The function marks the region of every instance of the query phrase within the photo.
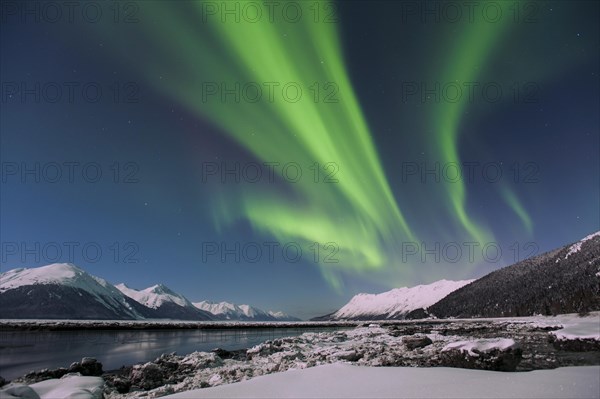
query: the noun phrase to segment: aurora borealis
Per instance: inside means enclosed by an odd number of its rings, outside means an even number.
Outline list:
[[[599,228],[598,116],[598,4],[583,2],[492,2],[352,1],[347,2],[157,1],[102,4],[103,17],[93,23],[75,13],[75,21],[36,22],[12,7],[2,9],[2,162],[97,162],[106,178],[94,185],[86,181],[29,184],[3,172],[2,209],[2,241],[19,242],[80,241],[138,245],[138,263],[127,265],[133,286],[164,281],[193,299],[229,300],[260,305],[279,301],[290,314],[313,315],[325,313],[357,292],[372,292],[441,279],[472,278],[525,257],[534,243],[538,253],[577,239]],[[104,89],[101,101],[74,100],[46,101],[48,92],[23,98],[21,82],[28,87],[55,81],[61,88],[95,82]],[[87,265],[109,278],[123,271],[123,263],[108,256]],[[3,258],[2,268],[34,266],[36,259]],[[292,243],[304,253],[291,263],[279,249]],[[119,184],[128,171],[122,165],[135,165],[136,183]],[[482,250],[491,243],[503,253],[497,258]],[[275,260],[268,258],[264,249],[276,242]],[[241,170],[259,178],[240,177]]]
[[[274,192],[266,194],[251,186],[241,189],[241,197],[219,199],[221,203],[215,215],[219,222],[245,217],[256,230],[272,236],[280,242],[296,242],[304,248],[314,243],[334,243],[343,263],[322,263],[324,275],[335,285],[340,284],[327,268],[337,267],[369,270],[384,267],[388,261],[381,243],[414,237],[392,195],[372,141],[371,135],[346,72],[335,23],[314,23],[313,19],[304,18],[294,25],[271,22],[264,18],[255,23],[223,23],[219,18],[208,27],[226,53],[214,55],[200,44],[176,39],[175,43],[181,44],[177,54],[195,54],[185,63],[206,72],[186,74],[172,79],[163,88],[196,113],[212,121],[261,161],[282,165],[293,161],[306,173],[308,165],[335,165],[335,182],[319,184],[313,179],[302,178],[291,186],[294,198],[288,199]],[[234,100],[224,101],[220,91],[207,102],[207,87],[228,85],[230,91],[240,82],[273,82],[275,87],[292,85],[297,94],[286,100],[284,91],[272,100],[263,99],[255,102]],[[316,88],[311,96],[308,91],[316,84],[333,84],[340,97],[329,101]],[[206,4],[197,3],[198,19],[206,18]],[[315,95],[325,98],[315,102]],[[157,11],[163,17],[167,12]],[[232,118],[232,113],[241,117]]]

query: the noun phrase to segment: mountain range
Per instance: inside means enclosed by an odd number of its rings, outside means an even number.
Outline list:
[[[260,309],[247,305],[238,305],[226,302],[215,303],[207,301],[203,301],[194,303],[192,304],[196,307],[211,313],[225,320],[236,320],[249,321],[253,320],[274,321],[299,321],[300,319],[289,315],[283,312],[276,312],[270,311],[266,312]]]
[[[209,320],[280,321],[300,320],[281,312],[268,312],[246,305],[235,305],[224,302],[213,308],[212,312],[208,302],[193,303],[183,296],[160,284],[139,291],[122,284],[114,285],[101,278],[91,275],[75,265],[66,263],[58,263],[36,268],[23,268],[11,270],[0,274],[0,318],[5,319],[146,319]],[[230,308],[230,313],[219,310]]]
[[[596,232],[579,241],[525,260],[490,273],[477,280],[454,281],[442,280],[426,285],[421,285],[410,288],[398,288],[379,294],[358,294],[338,311],[312,320],[353,320],[414,319],[430,317],[444,318],[453,317],[487,317],[526,316],[539,314],[550,315],[554,314],[600,310],[600,232]]]
[[[522,261],[490,273],[480,279],[456,281],[442,280],[430,284],[399,288],[378,294],[358,294],[336,312],[312,320],[367,320],[466,317],[491,317],[543,315],[600,310],[600,231],[579,241]],[[101,278],[91,275],[73,264],[53,264],[36,268],[11,270],[0,274],[0,318],[7,319],[163,319],[196,320],[287,321],[300,320],[281,312],[266,311],[247,305],[238,305],[226,302],[215,303],[207,301],[193,303],[183,296],[160,284],[138,291],[123,284],[113,285]]]

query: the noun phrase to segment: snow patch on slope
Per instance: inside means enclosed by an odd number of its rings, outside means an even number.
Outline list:
[[[576,253],[580,251],[583,243],[592,239],[595,237],[600,236],[600,231],[593,233],[585,237],[578,242],[572,245],[571,246],[564,259],[566,259],[571,255]]]
[[[359,294],[353,297],[349,303],[332,315],[334,319],[351,318],[370,316],[387,315],[388,318],[404,315],[415,309],[426,308],[434,304],[449,294],[474,280],[467,280],[457,281],[442,280],[426,285],[420,285],[410,288],[406,287],[398,288],[379,294]]]

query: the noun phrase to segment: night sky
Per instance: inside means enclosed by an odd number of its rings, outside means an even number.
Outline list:
[[[289,2],[95,1],[78,3],[2,1],[0,38],[2,183],[0,197],[2,270],[70,261],[100,277],[139,289],[161,282],[192,300],[228,301],[281,310],[305,318],[332,312],[358,292],[376,292],[446,279],[475,278],[531,255],[570,243],[600,229],[599,109],[600,3],[593,1],[474,2],[400,1]]]

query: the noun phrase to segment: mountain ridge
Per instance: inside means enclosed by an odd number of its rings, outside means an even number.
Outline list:
[[[406,312],[393,309],[397,305],[402,311],[402,304],[394,301],[393,294],[406,290],[410,291],[422,287],[432,286],[448,280],[442,280],[426,285],[398,288],[378,294],[357,294],[345,305],[336,312],[310,319],[316,321],[347,319],[360,320],[378,320],[403,318],[418,319],[432,317],[440,318],[457,317],[494,317],[527,316],[538,314],[554,314],[600,310],[600,230],[574,242],[494,271],[478,279],[461,281],[467,283],[450,290],[434,302],[417,307],[414,301],[404,308]],[[379,306],[369,306],[368,302],[376,303],[379,298]]]
[[[349,302],[337,311],[330,314],[311,319],[316,321],[323,320],[372,320],[395,319],[403,319],[411,312],[421,308],[425,308],[432,305],[453,291],[465,285],[469,284],[476,280],[465,280],[455,281],[442,279],[429,284],[424,284],[411,287],[401,287],[377,294],[360,293],[355,295]]]
[[[114,285],[99,277],[90,274],[81,268],[71,263],[55,263],[35,268],[19,268],[0,273],[0,318],[5,319],[107,319],[121,320],[156,319],[196,320],[200,321],[215,320],[276,321],[290,321],[284,317],[278,317],[248,305],[232,305],[248,311],[248,316],[240,320],[233,317],[227,319],[197,307],[183,295],[177,293],[163,284],[157,284],[142,290],[133,289],[123,283]],[[288,319],[299,320],[290,315]]]
[[[454,317],[495,317],[526,316],[538,314],[550,315],[562,313],[574,313],[600,310],[600,231],[589,235],[574,243],[563,246],[489,273],[471,284],[453,292],[429,308],[428,312],[433,316],[441,318]]]
[[[239,305],[223,301],[224,302],[199,301],[201,302],[194,302],[193,305],[200,309],[204,310],[221,317],[226,320],[249,320],[272,321],[299,321],[300,319],[289,315],[283,312],[266,311],[249,305],[243,304]]]

